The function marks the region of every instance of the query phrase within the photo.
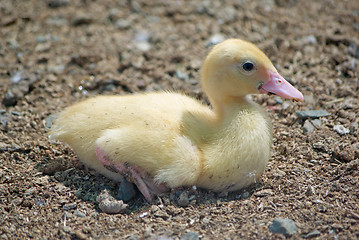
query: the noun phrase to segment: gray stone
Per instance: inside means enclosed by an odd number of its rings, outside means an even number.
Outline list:
[[[19,82],[22,78],[23,72],[21,71],[17,71],[11,76],[11,80],[13,84],[15,84]]]
[[[48,35],[45,36],[39,35],[36,37],[36,41],[39,43],[44,43],[48,41],[49,39]]]
[[[40,43],[36,45],[35,50],[37,52],[48,52],[51,48],[51,44],[48,42],[43,42],[45,43]]]
[[[280,97],[276,96],[275,95],[274,99],[277,104],[283,104],[283,101]]]
[[[11,91],[7,91],[5,94],[4,98],[2,100],[2,104],[7,107],[11,106],[15,106],[17,103],[18,98],[16,94],[15,94]]]
[[[275,218],[272,223],[269,227],[269,230],[273,233],[278,233],[282,234],[287,237],[294,235],[298,232],[298,230],[294,221],[290,219],[279,218]]]
[[[48,65],[47,67],[47,71],[51,73],[60,74],[64,72],[65,68],[65,66],[61,64],[57,65]]]
[[[301,119],[314,118],[326,117],[331,115],[330,113],[324,110],[308,110],[306,111],[296,111],[297,116]]]
[[[49,25],[60,26],[66,25],[68,22],[66,18],[57,16],[51,16],[45,20],[45,23]]]
[[[249,192],[246,191],[242,193],[241,197],[242,199],[246,199],[250,197],[250,196]]]
[[[320,236],[321,232],[317,230],[315,230],[311,232],[310,233],[301,235],[302,237],[307,239],[316,237]]]
[[[66,204],[63,206],[63,210],[65,210],[65,211],[77,208],[77,204],[75,203],[68,203],[70,204]]]
[[[122,30],[129,29],[131,26],[131,22],[127,20],[122,19],[118,19],[115,23],[116,28]]]
[[[57,114],[52,114],[46,118],[45,119],[45,127],[46,129],[50,129],[51,128],[53,123],[57,118]]]
[[[131,235],[127,237],[126,240],[137,240],[140,238],[136,235]]]
[[[84,212],[77,210],[75,211],[75,215],[82,218],[86,217],[86,214]]]
[[[316,44],[317,42],[317,40],[315,36],[313,35],[309,35],[305,37],[304,36],[303,42],[305,43]]]
[[[196,232],[187,232],[189,233],[185,233],[181,235],[180,240],[198,240],[199,238],[199,234]]]
[[[263,197],[270,196],[274,195],[274,192],[270,189],[265,189],[261,190],[255,193],[254,194],[255,197]]]
[[[232,22],[236,20],[237,18],[237,10],[232,6],[226,6],[221,8],[217,10],[218,18],[218,22],[221,24]]]
[[[185,72],[183,72],[180,70],[176,70],[176,74],[177,78],[183,81],[188,81],[189,77],[188,76]]]
[[[303,128],[303,133],[305,133],[309,132],[309,133],[313,132],[315,128],[314,127],[310,121],[308,120],[307,119],[304,123],[303,127],[302,130]]]
[[[185,207],[189,205],[189,200],[187,192],[182,192],[179,197],[178,201],[178,205],[182,207]]]
[[[320,119],[315,119],[311,120],[311,122],[315,128],[319,128],[321,126],[322,122]]]
[[[333,130],[340,134],[340,135],[344,135],[350,133],[350,130],[346,128],[342,125],[335,125],[333,128]]]
[[[151,49],[151,44],[149,42],[143,41],[139,41],[141,42],[136,42],[136,46],[138,50],[145,52]]]
[[[121,183],[120,187],[118,191],[117,198],[126,202],[130,200],[135,197],[136,193],[133,183],[129,182],[125,179],[123,179]]]

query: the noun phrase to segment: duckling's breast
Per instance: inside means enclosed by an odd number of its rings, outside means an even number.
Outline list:
[[[211,140],[201,148],[203,152],[205,161],[203,170],[198,182],[198,186],[215,191],[234,191],[245,187],[255,182],[264,170],[267,163],[270,157],[270,150],[272,142],[272,128],[269,119],[265,113],[255,108],[251,109],[246,109],[239,111],[228,124],[224,124],[217,134],[213,136]]]

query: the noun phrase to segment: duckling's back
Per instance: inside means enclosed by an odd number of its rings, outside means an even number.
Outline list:
[[[123,96],[101,96],[89,99],[69,107],[60,113],[53,126],[50,133],[50,138],[60,140],[70,145],[74,150],[84,164],[115,180],[121,180],[121,176],[106,169],[97,159],[95,151],[96,147],[96,140],[100,138],[106,130],[115,129],[131,129],[131,138],[138,142],[134,148],[141,150],[141,142],[147,141],[148,142],[152,141],[154,150],[160,144],[171,144],[170,140],[182,135],[182,120],[184,112],[206,112],[209,116],[213,114],[210,109],[199,102],[184,95],[171,93],[152,93],[150,94]],[[166,164],[166,153],[162,151],[162,153],[158,153],[158,164]],[[144,131],[153,132],[153,134],[143,134]],[[158,168],[158,166],[153,166],[153,169]],[[151,168],[151,165],[145,167]],[[147,137],[151,139],[143,139]]]

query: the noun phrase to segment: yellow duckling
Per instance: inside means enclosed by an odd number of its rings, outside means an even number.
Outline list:
[[[253,44],[239,39],[229,39],[213,47],[204,62],[201,71],[202,85],[210,100],[212,109],[196,100],[182,94],[165,92],[126,96],[100,96],[86,100],[69,107],[60,113],[51,131],[51,138],[62,140],[71,146],[85,165],[114,180],[121,180],[123,176],[135,183],[146,199],[151,202],[154,196],[171,188],[194,185],[217,192],[226,192],[238,190],[256,181],[264,170],[269,159],[272,140],[272,127],[267,115],[259,106],[246,98],[247,94],[270,93],[289,99],[303,101],[303,95],[286,81],[277,71],[266,55]]]

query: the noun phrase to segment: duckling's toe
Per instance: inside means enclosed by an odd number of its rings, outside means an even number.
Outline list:
[[[153,202],[154,197],[169,190],[165,183],[156,183],[150,175],[139,167],[128,163],[114,163],[106,154],[100,147],[96,147],[96,155],[98,159],[108,170],[119,173],[123,176],[129,181],[135,183],[137,187],[144,196],[148,202]]]

